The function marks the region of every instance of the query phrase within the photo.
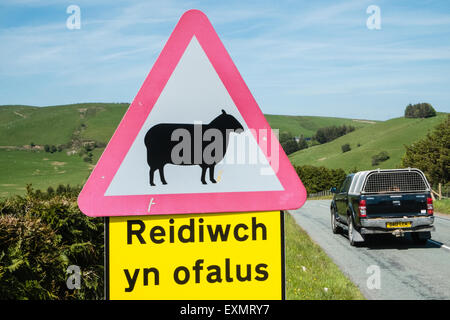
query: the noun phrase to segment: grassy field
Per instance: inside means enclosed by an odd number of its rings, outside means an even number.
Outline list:
[[[443,199],[441,200],[435,200],[433,203],[435,211],[441,213],[450,215],[450,199]]]
[[[16,194],[24,194],[26,185],[31,183],[35,189],[47,190],[49,186],[56,188],[59,184],[82,185],[89,175],[92,165],[85,162],[77,155],[69,156],[65,152],[47,153],[42,151],[38,152],[19,150],[4,150],[0,149],[0,197],[5,197]]]
[[[286,298],[289,300],[360,300],[364,298],[357,286],[352,283],[340,270],[318,245],[313,242],[307,234],[295,223],[294,218],[289,214],[285,214],[286,263]]]
[[[425,119],[417,119],[397,118],[374,124],[357,130],[328,143],[316,146],[293,153],[289,157],[291,161],[294,165],[307,165],[324,166],[330,168],[342,168],[347,171],[356,167],[359,170],[378,168],[394,168],[398,166],[405,151],[404,145],[408,145],[422,138],[435,126],[445,119],[446,114],[439,114],[438,116]],[[387,151],[391,159],[372,167],[371,159],[373,155],[377,154],[382,151]],[[341,146],[347,143],[350,144],[351,150],[343,154]]]

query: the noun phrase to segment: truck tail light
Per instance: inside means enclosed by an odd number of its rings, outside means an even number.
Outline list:
[[[366,200],[360,200],[359,205],[359,216],[362,217],[366,217]]]
[[[433,203],[433,199],[430,197],[428,197],[427,200],[427,214],[429,215],[433,215],[434,211]]]

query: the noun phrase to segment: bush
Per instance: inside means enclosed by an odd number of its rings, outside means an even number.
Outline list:
[[[90,218],[81,213],[77,204],[77,196],[80,189],[67,186],[59,186],[56,192],[43,192],[39,190],[35,191],[28,185],[26,196],[17,196],[0,201],[0,299],[103,299],[103,220],[98,218]],[[69,290],[66,285],[66,270],[69,265],[78,265],[81,270],[81,289]]]
[[[341,148],[343,153],[350,151],[351,149],[350,145],[347,143],[341,146]]]
[[[64,251],[59,237],[50,227],[37,217],[31,217],[7,215],[0,215],[0,250],[1,254],[0,265],[0,299],[54,299],[64,292],[65,280],[65,268],[67,259],[64,255]]]
[[[83,156],[83,161],[90,163],[94,162],[93,161],[93,155],[90,151],[84,158]]]
[[[408,118],[425,118],[432,117],[436,116],[436,112],[434,108],[428,103],[420,103],[412,105],[410,104],[406,107],[405,112],[405,117]]]
[[[381,151],[381,152],[373,156],[372,157],[372,166],[378,165],[380,163],[385,161],[389,159],[390,157],[386,151]]]
[[[329,169],[322,166],[318,167],[307,165],[295,167],[297,173],[305,187],[308,193],[316,193],[321,191],[328,190],[332,187],[340,186],[346,176],[345,170],[341,169]]]

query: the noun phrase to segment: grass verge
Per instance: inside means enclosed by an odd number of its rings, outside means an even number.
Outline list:
[[[450,199],[444,199],[440,200],[436,200],[433,202],[434,208],[435,211],[441,213],[450,215]]]
[[[285,214],[285,221],[286,251],[286,298],[289,300],[360,300],[364,298],[357,286],[350,281],[340,270],[319,246],[312,241],[305,231],[296,224],[294,218],[289,214]]]

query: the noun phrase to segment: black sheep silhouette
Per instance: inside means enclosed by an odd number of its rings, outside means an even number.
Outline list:
[[[209,178],[212,183],[216,183],[214,176],[214,169],[216,164],[222,160],[226,153],[229,139],[230,132],[240,133],[243,131],[243,127],[235,117],[222,110],[222,113],[214,119],[208,124],[192,124],[164,123],[158,124],[150,128],[146,134],[144,140],[147,151],[147,162],[150,168],[149,175],[150,185],[155,187],[154,180],[154,174],[156,170],[159,170],[161,181],[164,185],[167,184],[164,175],[164,166],[167,164],[182,165],[198,165],[202,168],[201,177],[201,182],[206,185],[205,177],[207,169],[209,169]],[[175,146],[181,142],[172,140],[174,131],[179,129],[188,132],[191,138],[190,159],[182,162],[172,160],[172,151]],[[208,129],[215,129],[222,135],[223,149],[213,160],[206,161],[204,157],[203,152],[208,145],[215,141],[204,141],[203,136]],[[195,157],[195,152],[194,148],[196,144],[193,137],[202,139],[201,144],[201,157]],[[201,131],[200,137],[195,137],[194,130]]]

